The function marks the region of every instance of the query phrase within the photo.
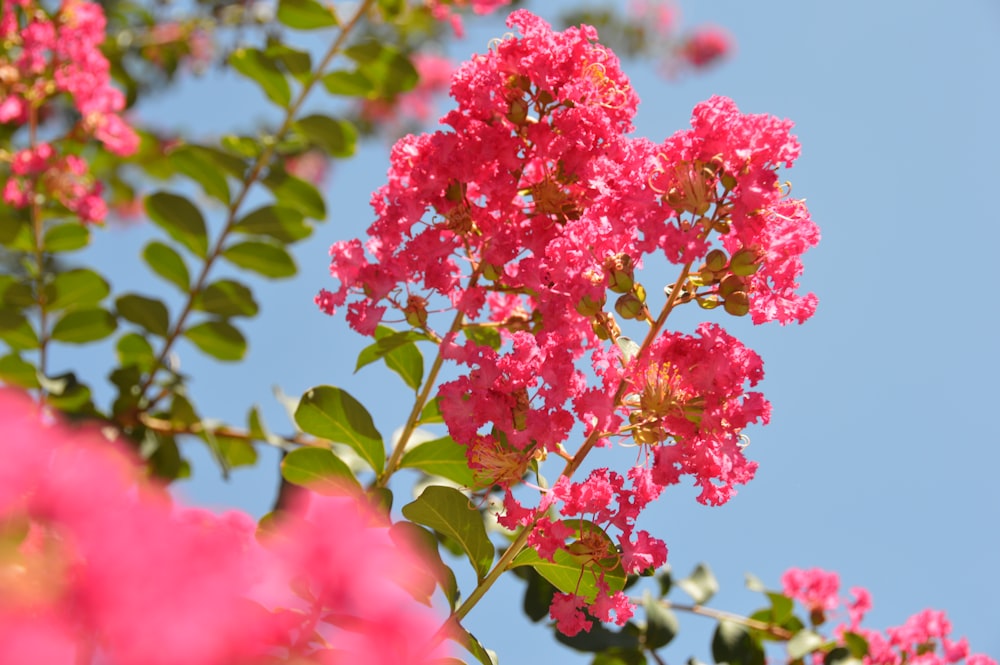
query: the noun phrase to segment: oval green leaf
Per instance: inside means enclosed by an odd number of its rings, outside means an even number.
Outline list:
[[[0,358],[0,381],[6,384],[18,386],[27,389],[37,389],[40,385],[38,379],[36,368],[28,362],[15,353],[11,353]]]
[[[305,222],[303,213],[291,208],[269,205],[257,209],[249,213],[234,225],[233,230],[239,233],[268,236],[287,244],[293,243],[311,236],[312,228]]]
[[[107,282],[97,273],[88,269],[77,269],[57,274],[53,282],[54,288],[54,297],[49,301],[48,306],[50,310],[56,310],[68,308],[90,307],[97,304],[109,294],[110,288]]]
[[[203,352],[219,360],[226,361],[239,361],[245,356],[247,345],[245,338],[234,326],[225,321],[217,321],[213,320],[201,323],[186,330],[183,335]]]
[[[216,199],[225,205],[230,204],[230,190],[224,174],[218,169],[212,154],[200,146],[192,145],[182,145],[168,153],[168,157],[172,166],[180,173],[190,178],[199,184],[207,195]]]
[[[321,220],[326,217],[326,208],[323,198],[317,189],[310,183],[287,173],[279,168],[275,168],[262,181],[272,192],[277,199],[276,203],[280,206],[294,209],[305,215],[314,219]]]
[[[135,294],[126,294],[116,298],[116,308],[120,317],[139,326],[145,330],[157,336],[165,337],[169,331],[169,315],[166,305],[160,300]]]
[[[407,519],[435,530],[451,538],[460,545],[472,564],[479,580],[483,579],[489,571],[494,557],[494,548],[487,535],[482,516],[469,499],[461,491],[445,486],[433,485],[426,488],[418,499],[402,508],[402,513]]]
[[[213,283],[204,288],[195,298],[193,306],[195,310],[207,312],[226,318],[237,316],[253,317],[258,313],[259,308],[250,289],[244,285],[233,280],[225,279]]]
[[[103,309],[96,308],[70,310],[57,321],[52,330],[51,337],[56,340],[68,343],[81,344],[103,339],[112,334],[117,326],[117,321],[111,313]]]
[[[160,191],[147,196],[145,200],[146,210],[152,220],[172,237],[200,258],[206,258],[208,245],[206,224],[200,210],[186,198],[169,192]]]
[[[152,347],[144,336],[134,332],[130,332],[122,336],[116,344],[116,350],[119,362],[122,367],[136,366],[145,371],[149,371],[155,363],[155,358]]]
[[[66,252],[81,249],[89,244],[90,236],[89,229],[79,222],[75,221],[68,223],[56,225],[46,230],[42,244],[45,251],[52,253]]]
[[[371,416],[364,406],[347,392],[332,386],[318,386],[306,392],[300,401],[294,415],[296,423],[304,431],[318,437],[334,442],[346,444],[356,451],[374,471],[379,472],[384,468],[385,452],[382,436],[375,427]]]
[[[230,246],[223,251],[223,256],[236,266],[255,272],[267,277],[280,278],[290,277],[296,275],[296,265],[291,256],[281,247],[269,243],[253,241],[245,241]]]
[[[324,115],[314,114],[302,118],[295,122],[294,128],[312,142],[325,150],[330,156],[344,158],[349,157],[354,154],[358,137],[357,131],[351,123],[344,120],[336,120]]]
[[[338,26],[337,17],[331,8],[325,6],[314,0],[279,0],[276,16],[281,23],[291,28],[301,30],[311,30]]]
[[[415,468],[429,474],[445,478],[465,487],[473,487],[475,483],[474,474],[469,467],[464,447],[457,443],[449,436],[444,436],[418,445],[406,452],[401,461],[401,467]]]
[[[255,81],[268,98],[283,108],[287,108],[291,99],[291,90],[284,74],[273,60],[261,51],[254,48],[237,48],[229,58],[229,64],[236,70],[248,78]]]
[[[181,291],[186,293],[190,287],[190,274],[186,265],[180,254],[167,244],[157,241],[152,241],[143,249],[143,257],[153,272],[172,284],[178,287]]]
[[[347,464],[337,457],[328,448],[312,447],[305,447],[290,451],[281,462],[281,472],[284,479],[289,482],[322,493],[338,494],[348,490],[357,490],[361,487]]]

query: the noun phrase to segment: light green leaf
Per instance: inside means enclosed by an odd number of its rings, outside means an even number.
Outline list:
[[[258,312],[259,308],[250,289],[244,285],[233,280],[225,279],[213,283],[204,288],[196,297],[193,304],[194,310],[207,312],[225,318],[236,316],[254,317]]]
[[[257,48],[237,48],[229,58],[229,64],[235,69],[258,84],[268,98],[283,108],[287,108],[291,99],[291,90],[284,74],[272,59]]]
[[[789,641],[787,645],[787,652],[791,661],[798,660],[812,653],[824,645],[827,641],[824,637],[813,631],[808,629],[804,629],[796,633]]]
[[[146,210],[153,222],[162,228],[173,238],[201,258],[206,258],[208,245],[206,224],[200,210],[185,197],[168,192],[160,191],[147,196],[145,200]]]
[[[272,41],[265,50],[265,54],[281,65],[284,69],[298,80],[304,82],[312,76],[312,60],[310,52],[293,48],[283,43]]]
[[[322,493],[342,493],[346,490],[360,489],[360,485],[348,465],[333,454],[330,449],[318,447],[305,447],[290,451],[281,462],[281,475],[289,482]]]
[[[319,220],[326,218],[326,209],[324,199],[313,185],[278,168],[273,170],[262,180],[263,184],[269,188],[276,197],[278,206],[294,209],[309,217]]]
[[[302,118],[295,122],[294,128],[312,142],[323,148],[330,156],[344,158],[349,157],[354,154],[358,137],[357,131],[351,123],[344,120],[336,120],[324,115],[314,114]]]
[[[375,333],[376,342],[362,350],[358,357],[355,372],[366,365],[380,358],[384,360],[387,366],[399,375],[409,387],[418,391],[423,379],[423,357],[419,350],[413,342],[417,340],[426,340],[427,336],[416,331],[396,332],[385,326],[379,326]]]
[[[132,332],[124,335],[117,341],[116,350],[120,365],[124,367],[134,365],[145,371],[149,371],[155,362],[155,358],[152,347],[144,337],[137,333]]]
[[[373,470],[380,472],[384,468],[385,452],[382,436],[375,427],[370,415],[363,405],[347,392],[332,386],[318,386],[306,392],[301,399],[295,412],[295,421],[302,430],[315,436],[331,441],[348,445],[358,453]]]
[[[358,71],[337,70],[325,75],[322,80],[323,85],[331,94],[355,97],[366,97],[374,92],[374,85],[362,72]]]
[[[290,277],[296,275],[296,266],[293,259],[282,247],[269,243],[253,241],[243,241],[230,246],[223,251],[223,256],[236,266],[258,273],[267,277],[280,278]]]
[[[51,337],[56,340],[68,343],[81,344],[103,339],[112,334],[117,326],[116,318],[105,310],[98,308],[90,308],[88,309],[76,309],[68,311],[57,321],[52,330]]]
[[[499,661],[496,655],[493,651],[487,650],[472,633],[468,632],[462,625],[456,625],[449,635],[450,639],[454,640],[463,647],[479,661],[483,665],[498,665]]]
[[[168,158],[171,164],[177,171],[198,183],[206,194],[218,200],[225,205],[230,204],[230,191],[225,175],[219,171],[217,162],[213,153],[200,146],[192,145],[182,145],[168,152]]]
[[[177,287],[183,292],[188,292],[190,285],[190,275],[187,267],[182,257],[173,248],[166,244],[158,241],[152,241],[143,249],[143,257],[153,272]]]
[[[429,474],[445,478],[465,487],[473,487],[475,483],[473,472],[469,467],[464,447],[457,443],[448,435],[440,438],[422,443],[407,451],[401,461],[401,467],[410,468],[416,468]]]
[[[73,222],[51,226],[44,234],[42,245],[45,251],[52,253],[72,251],[83,248],[89,244],[90,236],[89,229],[77,220]]]
[[[205,432],[202,437],[217,455],[222,466],[226,469],[244,466],[251,466],[256,464],[258,457],[257,452],[253,445],[245,439],[226,436],[212,432]]]
[[[37,389],[40,385],[38,379],[36,368],[28,362],[24,360],[16,353],[11,353],[0,358],[0,381],[7,384],[14,385],[27,389]]]
[[[266,235],[287,244],[296,242],[310,236],[312,232],[310,225],[305,222],[303,213],[291,208],[272,205],[268,205],[257,209],[249,213],[234,225],[233,230],[243,234]]]
[[[213,320],[201,323],[186,330],[183,335],[203,352],[219,360],[226,361],[235,361],[242,360],[245,355],[247,347],[246,341],[242,334],[232,325],[225,321],[217,321]]]
[[[314,0],[279,0],[276,17],[283,24],[291,28],[301,30],[311,30],[338,26],[337,18],[332,8],[325,6]]]
[[[77,269],[57,274],[53,282],[54,288],[54,297],[49,301],[48,306],[50,310],[56,310],[70,308],[88,307],[95,305],[107,296],[110,291],[108,283],[97,273],[88,269]]]
[[[434,396],[425,406],[420,415],[418,423],[423,424],[443,423],[444,421],[439,409],[439,398]]]
[[[359,69],[374,84],[376,96],[383,98],[392,98],[413,88],[419,80],[419,76],[411,61],[396,48],[375,40],[371,40],[345,49],[345,55],[359,64]]]
[[[402,508],[403,515],[412,521],[434,529],[456,541],[467,555],[480,581],[488,573],[494,557],[494,548],[487,535],[481,514],[465,495],[450,487],[433,485],[426,488],[418,499]]]
[[[116,308],[119,316],[124,319],[141,327],[148,332],[164,338],[169,332],[169,314],[165,304],[160,300],[135,294],[127,294],[116,298]]]
[[[719,588],[718,583],[711,570],[706,564],[699,563],[689,577],[676,581],[677,586],[683,589],[694,600],[695,604],[703,604],[707,602],[718,592]]]

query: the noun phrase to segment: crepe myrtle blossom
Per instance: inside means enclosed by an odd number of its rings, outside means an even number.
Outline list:
[[[816,568],[804,570],[793,568],[786,571],[782,577],[783,594],[802,603],[810,612],[815,625],[822,624],[826,619],[825,613],[836,613],[843,608],[848,618],[834,627],[833,634],[839,644],[844,644],[848,633],[862,637],[867,643],[867,653],[863,658],[864,665],[903,665],[907,663],[917,663],[921,665],[952,665],[963,661],[968,665],[996,665],[996,661],[983,654],[972,654],[966,638],[952,639],[952,625],[943,611],[927,609],[910,616],[902,625],[879,631],[861,625],[866,613],[872,609],[871,593],[861,587],[851,587],[851,599],[839,598],[839,576],[835,573]],[[820,661],[822,654],[815,654]]]
[[[182,662],[197,665],[249,665],[308,655],[311,662],[334,664],[360,662],[388,665],[403,662],[428,662],[445,655],[426,646],[441,621],[406,590],[431,585],[425,565],[406,545],[393,541],[383,523],[352,497],[302,497],[257,540],[255,521],[241,512],[217,514],[175,505],[164,489],[149,482],[138,459],[95,429],[66,427],[22,394],[0,390],[0,420],[2,424],[0,478],[0,572],[4,590],[0,598],[0,663],[164,665]]]
[[[461,8],[470,7],[476,15],[485,15],[491,13],[499,8],[510,4],[511,0],[424,0],[435,20],[449,23],[457,37],[462,38],[464,34],[464,27],[460,16],[456,11]]]

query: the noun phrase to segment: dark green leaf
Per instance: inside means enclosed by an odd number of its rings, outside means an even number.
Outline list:
[[[187,267],[181,256],[170,246],[158,241],[152,241],[143,249],[143,257],[154,273],[176,286],[183,292],[187,292],[190,286],[190,275]]]
[[[470,561],[480,580],[488,573],[494,557],[494,548],[487,535],[481,514],[466,496],[457,490],[444,486],[433,485],[426,488],[418,499],[402,508],[402,514],[410,520],[431,528],[453,539],[460,545]]]
[[[324,86],[330,94],[357,97],[365,97],[374,92],[374,85],[361,71],[336,70],[323,77],[322,82]]]
[[[116,298],[116,304],[117,312],[120,317],[141,327],[145,330],[157,336],[165,337],[169,330],[169,314],[167,308],[160,300],[135,294],[127,294]]]
[[[405,8],[405,0],[378,0],[378,5],[383,17],[387,22],[391,22],[402,13]]]
[[[116,318],[105,310],[97,308],[70,310],[57,321],[52,330],[51,337],[56,340],[68,343],[81,344],[103,339],[112,334],[117,326]]]
[[[167,192],[161,191],[147,196],[145,202],[147,212],[154,223],[161,227],[172,237],[199,257],[205,258],[207,254],[208,240],[205,221],[199,209],[185,197]]]
[[[238,48],[230,55],[229,64],[235,69],[258,84],[267,97],[283,108],[287,108],[291,99],[291,90],[284,74],[272,59],[258,49],[252,48]]]
[[[172,425],[179,428],[189,428],[200,423],[201,419],[191,402],[183,395],[179,393],[174,393],[171,403],[169,414]]]
[[[15,353],[11,353],[0,358],[0,379],[3,383],[17,386],[28,389],[34,389],[39,387],[39,383],[35,367],[23,359]]]
[[[669,593],[672,587],[673,582],[670,568],[668,566],[656,575],[657,581],[659,585],[661,598],[666,597]]]
[[[292,208],[269,205],[257,209],[251,212],[234,225],[233,230],[245,234],[265,235],[288,244],[293,243],[308,237],[312,232],[312,228],[305,222],[303,213]]]
[[[394,350],[417,341],[429,339],[425,334],[413,330],[397,332],[386,326],[379,325],[376,330],[375,335],[376,341],[361,351],[357,360],[355,372],[367,365],[383,357]]]
[[[326,210],[323,198],[313,185],[280,169],[274,169],[262,180],[263,184],[269,188],[276,197],[278,206],[294,209],[309,217],[319,220],[326,218]]]
[[[698,564],[690,576],[684,579],[677,580],[676,584],[692,597],[696,604],[705,604],[719,589],[718,583],[711,570],[706,564]]]
[[[19,309],[30,308],[36,306],[37,300],[34,286],[24,281],[18,281],[12,275],[0,275],[4,280],[0,288],[3,294],[2,299],[3,303],[9,305],[13,305],[15,309]],[[47,301],[51,304],[55,296],[54,290],[52,293],[47,293]]]
[[[54,280],[54,298],[47,303],[50,310],[94,306],[111,292],[108,283],[97,273],[88,269],[77,269],[57,274]]]
[[[250,289],[244,285],[233,280],[224,279],[213,283],[204,288],[195,298],[193,306],[195,310],[207,312],[225,318],[236,316],[242,316],[251,317],[256,315],[259,309]]]
[[[617,648],[629,650],[639,648],[641,644],[638,635],[631,632],[619,631],[611,631],[599,622],[595,622],[589,632],[583,632],[571,637],[563,635],[557,631],[556,636],[557,641],[578,651],[589,653],[599,653],[611,649]]]
[[[338,25],[337,17],[332,9],[321,4],[315,0],[280,0],[277,9],[277,19],[283,24],[291,28],[301,30],[309,30],[333,27]]]
[[[654,650],[661,648],[671,642],[679,631],[679,624],[675,614],[659,600],[648,594],[643,599],[642,604],[645,610],[647,619],[644,644],[648,648]]]
[[[260,141],[247,137],[237,137],[230,135],[222,136],[220,143],[225,150],[210,146],[196,146],[197,153],[212,161],[217,166],[238,180],[243,180],[248,169],[246,158],[254,159],[259,156],[261,148]]]
[[[464,447],[458,444],[448,435],[441,438],[419,444],[406,452],[401,462],[401,467],[410,468],[416,468],[429,474],[445,478],[465,487],[473,487],[475,483],[473,472],[469,467]]]
[[[257,452],[253,445],[245,439],[221,435],[217,433],[205,432],[203,437],[219,457],[224,468],[233,468],[241,466],[251,466],[256,464],[258,457]]]
[[[247,344],[242,334],[232,325],[225,321],[206,321],[186,330],[183,335],[203,352],[217,359],[225,361],[235,361],[242,360],[246,352]]]
[[[151,345],[142,335],[133,332],[123,335],[118,341],[116,347],[119,363],[124,367],[134,365],[145,371],[149,371],[153,366],[155,359]]]
[[[626,649],[613,648],[597,654],[590,665],[645,665],[647,660],[643,651],[636,649]]]
[[[559,590],[531,567],[522,567],[517,570],[526,571],[527,582],[523,602],[523,609],[525,613],[533,622],[537,622],[549,616],[549,611],[554,594]]]
[[[42,245],[45,251],[53,253],[72,251],[85,247],[89,244],[90,236],[89,229],[78,221],[53,226],[45,231]]]
[[[39,344],[38,336],[30,323],[18,307],[2,307],[0,311],[0,337],[14,350],[25,350],[38,348]]]
[[[845,647],[838,647],[832,649],[825,654],[823,661],[824,665],[863,665],[864,661],[860,658],[853,656],[850,649]]]
[[[425,568],[432,578],[430,589],[426,591],[427,605],[433,590],[434,582],[441,588],[453,609],[458,600],[458,590],[457,583],[454,573],[441,559],[437,540],[431,532],[411,522],[405,521],[398,521],[390,527],[389,534],[394,543],[420,555]]]
[[[746,627],[731,621],[722,620],[717,627],[712,640],[712,651],[713,657],[717,663],[728,663],[732,665],[764,665],[765,661],[764,651],[754,640]]]
[[[374,425],[371,416],[362,404],[347,392],[333,386],[319,386],[305,392],[295,412],[295,421],[302,430],[315,436],[350,446],[377,472],[382,471],[385,461],[385,452],[382,437]]]
[[[344,120],[336,120],[327,116],[315,114],[304,117],[294,123],[294,128],[302,134],[313,143],[324,149],[330,156],[344,158],[354,154],[357,141],[357,131],[351,123]]]
[[[242,268],[256,272],[267,277],[282,278],[296,275],[296,266],[293,259],[282,247],[269,243],[253,241],[243,241],[230,246],[223,251],[223,256],[232,263]]]
[[[79,382],[73,373],[68,373],[39,381],[48,393],[46,400],[51,406],[66,413],[83,414],[93,414],[93,408],[91,400],[91,392],[88,386]]]
[[[391,98],[414,87],[419,79],[419,75],[410,60],[398,50],[382,42],[372,40],[351,47],[345,50],[345,55],[359,63],[359,68],[374,85],[376,96],[380,98]]]
[[[303,447],[292,451],[285,456],[281,464],[281,473],[286,481],[322,493],[342,493],[346,490],[359,489],[360,487],[351,469],[329,449],[317,447]]]
[[[312,74],[312,64],[310,52],[293,48],[283,43],[277,42],[271,42],[265,50],[266,55],[282,65],[285,70],[301,81],[307,81]]]
[[[190,476],[189,464],[181,458],[179,449],[173,437],[163,436],[147,430],[144,440],[140,448],[147,460],[147,464],[154,474],[163,479],[169,481]]]
[[[207,195],[215,198],[225,205],[230,204],[230,191],[225,175],[219,171],[215,157],[211,152],[199,146],[191,145],[182,145],[168,152],[168,158],[172,166],[180,173],[190,178],[199,184]]]
[[[486,649],[477,638],[460,625],[456,625],[449,633],[449,638],[455,641],[462,646],[471,654],[483,665],[498,665],[498,660],[495,653]]]

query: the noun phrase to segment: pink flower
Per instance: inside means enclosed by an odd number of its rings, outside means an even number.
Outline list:
[[[835,609],[838,605],[839,576],[833,572],[829,572],[816,568],[806,570],[791,568],[782,575],[783,594],[800,601],[812,612],[822,612]]]
[[[730,53],[732,46],[732,39],[726,31],[716,26],[703,26],[691,33],[680,48],[680,56],[688,63],[697,68],[703,68],[713,64]]]

